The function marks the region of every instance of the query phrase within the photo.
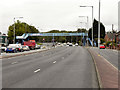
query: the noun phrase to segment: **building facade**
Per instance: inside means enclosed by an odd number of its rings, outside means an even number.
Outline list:
[[[120,51],[120,30],[117,34],[116,32],[116,39],[117,47]]]
[[[5,47],[8,43],[7,37],[9,37],[5,34],[2,34],[0,31],[0,46],[5,45]]]

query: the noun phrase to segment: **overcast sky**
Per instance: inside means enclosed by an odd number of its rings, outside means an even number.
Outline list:
[[[99,0],[0,0],[0,31],[4,32],[2,33],[7,33],[9,25],[13,24],[13,18],[16,17],[24,17],[23,19],[19,19],[20,21],[25,22],[36,27],[38,30],[43,32],[51,30],[77,30],[77,28],[81,27],[85,28],[86,26],[87,28],[91,27],[91,25],[92,9],[88,7],[84,8],[78,7],[81,5],[94,6],[94,18],[98,20],[98,8]],[[119,0],[101,0],[101,22],[105,25],[106,31],[110,31],[112,28],[112,24],[115,24],[114,29],[117,30],[118,26],[118,4]],[[87,20],[85,17],[81,18],[77,16],[88,16],[89,18],[89,23],[87,26],[85,23]],[[80,23],[80,22],[84,22],[84,23]],[[15,19],[18,20],[18,18]]]

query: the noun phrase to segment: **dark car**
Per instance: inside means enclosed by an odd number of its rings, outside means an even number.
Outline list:
[[[9,52],[16,53],[17,53],[17,49],[14,47],[7,47],[6,52],[7,53],[11,53]]]

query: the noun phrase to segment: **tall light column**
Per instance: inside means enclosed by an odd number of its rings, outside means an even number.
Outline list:
[[[93,21],[94,15],[93,17],[94,12],[93,8],[95,7],[92,6],[79,6],[82,7],[91,7],[92,9],[92,48],[93,46],[93,25],[94,19]]]
[[[99,14],[98,18],[99,16],[98,28],[98,49],[100,46],[100,3],[101,5],[100,0],[99,1]]]
[[[14,39],[13,43],[15,44],[16,35],[15,34],[15,19],[18,18],[24,18],[22,17],[14,17],[13,22],[14,20]]]

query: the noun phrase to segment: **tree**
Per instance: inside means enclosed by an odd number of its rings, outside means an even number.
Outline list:
[[[15,35],[17,36],[21,36],[25,33],[39,33],[39,31],[33,26],[26,24],[28,23],[20,22],[18,19],[17,22],[15,24]],[[14,33],[14,24],[13,24],[9,26],[8,31],[8,37],[9,43],[13,43]],[[38,38],[39,37],[28,37],[31,39],[35,39],[37,42]]]

